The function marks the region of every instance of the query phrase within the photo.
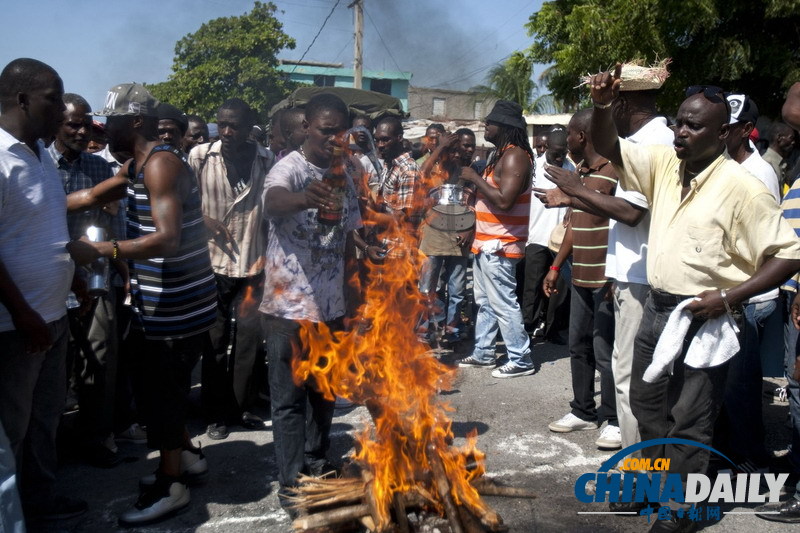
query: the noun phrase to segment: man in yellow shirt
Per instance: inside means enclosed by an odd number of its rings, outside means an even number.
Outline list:
[[[800,242],[784,218],[772,194],[727,155],[724,143],[729,131],[729,110],[722,90],[715,87],[690,87],[676,117],[674,148],[659,146],[640,147],[619,138],[613,121],[611,107],[619,89],[620,65],[613,71],[595,75],[590,84],[594,108],[591,130],[596,151],[612,161],[624,189],[641,192],[648,200],[652,216],[647,264],[648,281],[651,288],[635,343],[631,385],[631,401],[643,441],[662,437],[681,438],[711,445],[713,427],[723,395],[727,365],[710,363],[690,366],[684,362],[689,341],[677,359],[672,374],[664,373],[648,384],[643,378],[669,315],[682,300],[696,297],[686,308],[694,316],[686,337],[690,340],[706,321],[728,313],[741,325],[741,302],[776,286],[800,268]],[[643,457],[670,457],[672,473],[706,473],[710,452],[697,447],[667,445],[644,448]],[[653,531],[692,531],[696,524],[674,514],[672,520],[655,522]]]

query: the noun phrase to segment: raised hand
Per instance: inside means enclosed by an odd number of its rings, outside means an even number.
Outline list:
[[[590,86],[592,100],[596,106],[609,106],[613,100],[618,96],[619,89],[622,64],[617,62],[613,73],[609,71],[593,75],[590,80],[589,86]]]

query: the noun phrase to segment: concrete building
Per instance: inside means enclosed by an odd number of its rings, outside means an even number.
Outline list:
[[[309,61],[302,61],[282,60],[277,69],[286,73],[289,79],[293,81],[321,87],[353,87],[354,79],[354,72],[352,68],[344,68],[342,63],[325,63]],[[401,102],[405,112],[409,107],[409,85],[412,73],[406,72],[362,70],[362,88],[398,98]]]
[[[433,88],[409,87],[408,92],[409,106],[408,111],[412,119],[422,119],[442,122],[448,120],[465,121],[482,120],[491,109],[496,99],[474,92],[450,90]]]

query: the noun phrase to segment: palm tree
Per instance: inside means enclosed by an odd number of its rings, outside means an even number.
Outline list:
[[[477,86],[471,89],[488,97],[513,101],[519,103],[526,111],[532,99],[535,87],[532,78],[532,62],[524,56],[522,52],[517,51],[511,54],[508,59],[492,68],[487,76],[487,85]]]

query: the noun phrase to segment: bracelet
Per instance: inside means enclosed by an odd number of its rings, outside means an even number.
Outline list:
[[[112,259],[114,260],[118,259],[119,255],[119,247],[118,242],[115,238],[111,240],[113,248],[112,255]]]
[[[549,270],[553,271],[558,272],[560,271],[560,267],[551,265],[549,268]]]
[[[593,101],[593,104],[595,108],[603,110],[606,109],[610,108],[613,104],[613,99],[612,101],[606,104],[601,104]]]
[[[720,295],[724,304],[726,310],[729,315],[732,315],[732,310],[727,299],[727,292],[724,288],[720,290]]]

